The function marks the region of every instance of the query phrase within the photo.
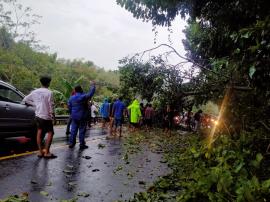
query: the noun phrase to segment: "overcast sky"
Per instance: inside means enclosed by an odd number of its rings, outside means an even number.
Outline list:
[[[106,69],[117,69],[118,65],[118,60],[126,56],[152,48],[162,43],[169,43],[168,38],[169,33],[166,28],[158,28],[157,45],[154,44],[154,34],[151,23],[146,23],[132,17],[132,14],[116,4],[116,0],[25,0],[19,0],[25,6],[30,6],[35,14],[41,15],[40,24],[33,28],[37,35],[37,39],[41,40],[41,44],[49,46],[49,53],[57,53],[58,57],[67,59],[82,58],[93,61],[97,65]],[[171,38],[174,46],[183,56],[185,53],[182,43],[184,36],[182,31],[185,26],[185,22],[179,18],[174,22],[172,27],[173,31]]]

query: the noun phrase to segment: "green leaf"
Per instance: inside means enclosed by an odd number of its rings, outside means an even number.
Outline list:
[[[250,32],[246,32],[246,33],[241,35],[241,38],[246,38],[246,39],[250,37]]]
[[[238,164],[234,171],[236,173],[238,173],[245,164],[244,162],[240,162],[242,163]]]
[[[44,196],[49,196],[49,193],[45,191],[40,191],[40,194]]]
[[[256,71],[255,67],[253,66],[252,65],[249,69],[249,77],[252,79],[253,76]]]
[[[260,187],[260,184],[258,178],[255,176],[253,176],[251,180],[252,184],[252,186],[256,188],[257,189],[261,188]]]
[[[256,156],[256,160],[260,163],[263,158],[262,154],[260,153],[259,152]]]
[[[99,143],[98,146],[99,149],[102,149],[106,147],[106,145]]]
[[[238,48],[236,49],[235,49],[234,53],[236,54],[240,53],[241,50]]]
[[[270,179],[263,181],[262,184],[262,189],[266,190],[270,188]]]

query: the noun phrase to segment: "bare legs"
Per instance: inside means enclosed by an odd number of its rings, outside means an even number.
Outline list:
[[[41,146],[42,142],[42,138],[43,140],[42,135],[42,129],[38,129],[37,132],[37,144],[39,151],[38,157],[39,156],[43,156],[43,155],[42,144]]]
[[[37,132],[37,143],[39,151],[38,157],[39,156],[49,156],[51,155],[50,151],[50,147],[52,142],[53,137],[53,133],[52,132],[48,132],[46,141],[44,150],[43,151],[42,144],[42,139],[43,141],[42,133],[42,129],[38,129]]]

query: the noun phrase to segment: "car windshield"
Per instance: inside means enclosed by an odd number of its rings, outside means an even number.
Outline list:
[[[4,86],[0,86],[0,101],[3,101],[17,103],[21,103],[23,98],[17,93],[11,89],[8,88]]]

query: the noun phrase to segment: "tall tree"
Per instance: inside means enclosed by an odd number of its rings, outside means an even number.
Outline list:
[[[31,28],[33,24],[38,24],[41,17],[41,16],[37,15],[33,13],[31,8],[30,7],[26,7],[21,4],[16,0],[0,0],[0,27],[6,29],[9,34],[11,34],[13,39],[33,46],[40,47],[36,38],[35,34]]]
[[[203,102],[212,99],[221,104],[225,95],[229,96],[224,113],[224,117],[231,121],[227,124],[237,127],[245,128],[262,123],[267,128],[269,128],[269,115],[270,108],[269,104],[270,96],[270,61],[269,57],[270,41],[270,13],[267,0],[231,0],[227,1],[195,0],[140,0],[136,1],[126,0],[117,0],[118,4],[133,13],[134,17],[147,21],[152,21],[153,25],[169,26],[178,14],[188,18],[188,26],[185,31],[186,37],[184,44],[187,51],[187,58],[201,71],[191,81],[194,87],[199,87],[201,91],[207,91],[208,93],[197,96],[197,102]],[[259,123],[256,117],[260,117]]]

